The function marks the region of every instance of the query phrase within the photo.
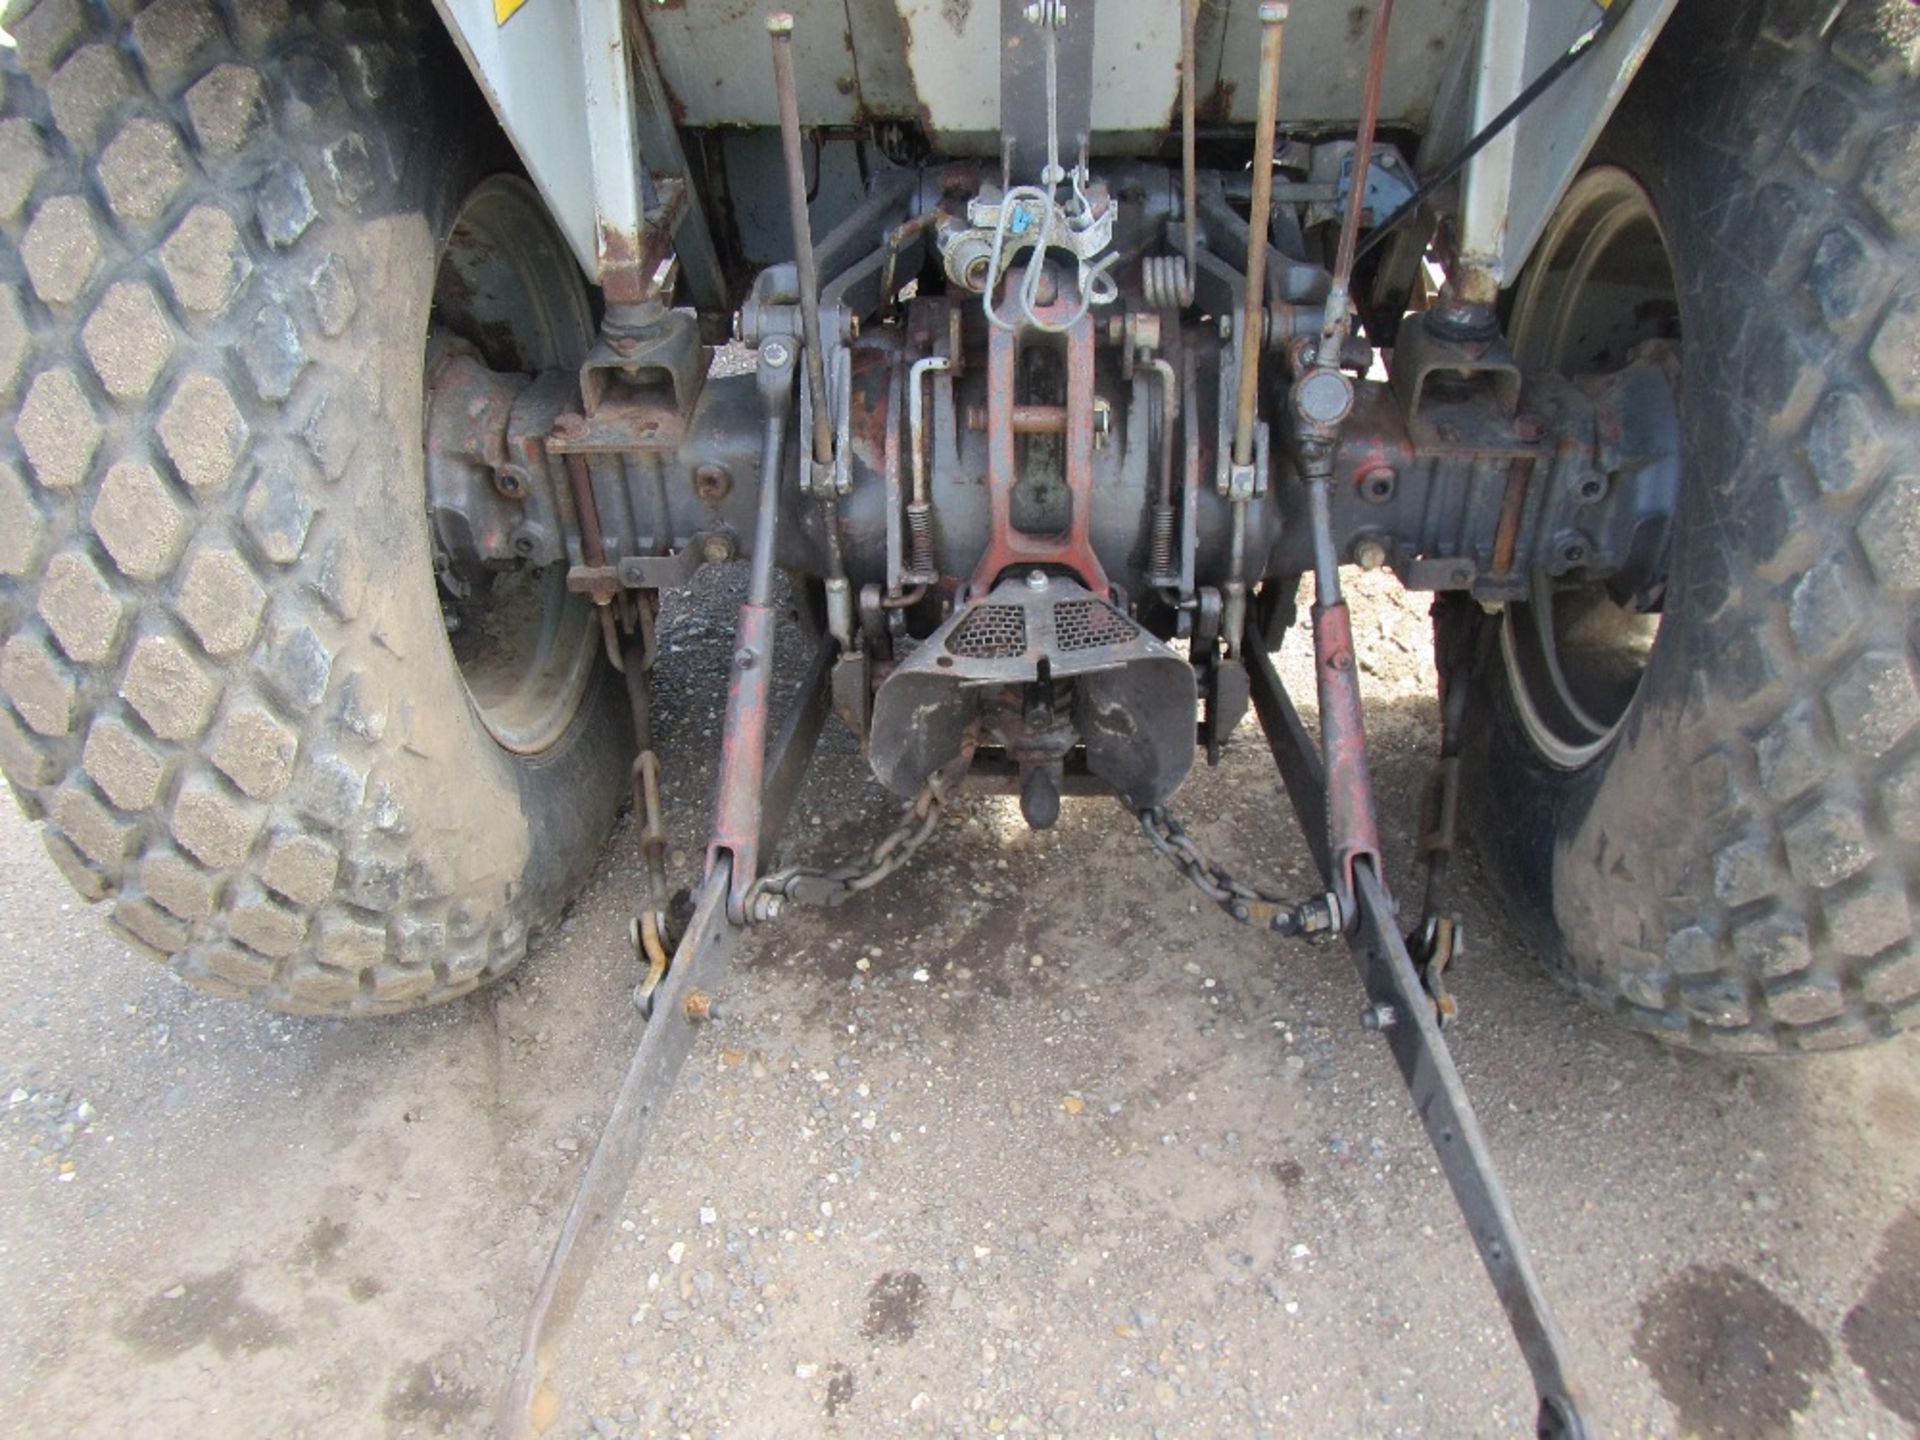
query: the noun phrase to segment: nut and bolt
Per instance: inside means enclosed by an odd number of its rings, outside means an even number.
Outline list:
[[[760,358],[765,364],[776,368],[783,367],[790,363],[792,357],[790,348],[782,341],[776,339],[765,342],[760,348]]]
[[[693,477],[693,487],[698,498],[708,504],[716,503],[724,498],[730,491],[732,484],[731,476],[725,467],[709,461],[696,467]]]
[[[1360,1021],[1364,1029],[1375,1032],[1384,1032],[1392,1029],[1397,1022],[1397,1012],[1391,1004],[1376,1003],[1363,1008],[1360,1015]]]
[[[1387,553],[1384,545],[1378,538],[1368,537],[1360,540],[1356,543],[1353,553],[1355,562],[1365,571],[1379,570],[1386,563]]]
[[[708,1021],[716,1017],[717,1011],[714,999],[707,993],[698,989],[688,991],[683,1003],[686,1017],[690,1022],[697,1023]]]
[[[765,23],[766,29],[770,35],[790,35],[795,27],[794,17],[790,12],[776,11],[768,16]]]
[[[704,563],[717,564],[724,563],[733,559],[737,552],[732,538],[724,533],[713,533],[704,537],[700,543],[700,553]]]
[[[761,893],[754,896],[751,912],[751,919],[756,923],[767,923],[778,919],[784,909],[784,901],[782,896],[776,893]]]
[[[1035,569],[1028,572],[1025,582],[1029,589],[1038,592],[1048,589],[1049,579],[1045,572],[1039,569]]]

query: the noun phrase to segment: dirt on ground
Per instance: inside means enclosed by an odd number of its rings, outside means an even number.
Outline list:
[[[1030,834],[1010,799],[970,796],[907,872],[836,913],[800,913],[749,939],[624,1208],[617,1234],[557,1357],[558,1435],[1522,1435],[1533,1423],[1528,1378],[1383,1045],[1357,1023],[1360,993],[1345,953],[1238,928],[1159,860],[1113,801],[1070,801],[1055,831]],[[640,1026],[625,932],[640,880],[627,823],[611,838],[592,885],[516,976],[471,1000],[405,1020],[347,1023],[278,1018],[193,994],[118,944],[60,880],[11,806],[0,833],[0,1302],[0,1432],[25,1435],[484,1435],[537,1276]],[[1597,1434],[1897,1436],[1920,1427],[1920,1040],[1782,1064],[1676,1055],[1584,1009],[1546,977],[1468,864],[1469,955],[1456,972],[1453,1047],[1563,1326]],[[1436,725],[1424,606],[1365,576],[1357,616],[1390,876],[1412,886],[1411,837]],[[713,573],[666,613],[659,716],[678,884],[697,879],[735,596],[731,577]],[[1245,728],[1217,769],[1197,768],[1175,807],[1212,855],[1267,887],[1304,891],[1311,867],[1256,731]],[[843,732],[831,731],[783,851],[837,862],[886,831],[896,813]],[[1295,645],[1282,668],[1304,698],[1311,680]]]

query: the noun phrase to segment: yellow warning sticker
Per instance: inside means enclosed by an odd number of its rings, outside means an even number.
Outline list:
[[[494,0],[494,8],[497,26],[504,25],[528,0]]]

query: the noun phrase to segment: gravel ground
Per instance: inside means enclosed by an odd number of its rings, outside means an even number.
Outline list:
[[[1237,927],[1181,884],[1111,802],[1072,801],[1055,832],[1027,834],[1010,799],[969,798],[907,873],[831,917],[802,915],[744,946],[719,1017],[695,1053],[556,1366],[563,1435],[1514,1435],[1531,1425],[1527,1378],[1383,1047],[1355,1023],[1359,992],[1343,952],[1266,940]],[[537,1272],[638,1030],[623,939],[637,874],[624,824],[586,893],[518,975],[484,995],[411,1020],[349,1024],[276,1018],[192,994],[120,946],[67,890],[11,808],[0,829],[0,1251],[0,1430],[21,1434],[482,1435]],[[1546,979],[1471,878],[1472,953],[1457,975],[1456,1053],[1589,1391],[1597,1434],[1903,1435],[1920,1422],[1920,1039],[1780,1065],[1674,1055],[1580,1008]],[[1391,874],[1404,877],[1433,731],[1430,660],[1420,608],[1363,583],[1359,622]],[[680,881],[690,883],[702,840],[733,596],[714,576],[667,614],[660,723]],[[1177,807],[1217,857],[1275,885],[1304,885],[1309,866],[1256,735],[1245,732],[1217,770],[1195,772]],[[835,860],[885,831],[892,811],[843,733],[830,735],[786,848]]]

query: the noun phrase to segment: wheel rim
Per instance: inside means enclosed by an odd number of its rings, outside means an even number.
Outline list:
[[[593,333],[591,315],[572,259],[530,186],[515,177],[497,176],[482,182],[463,203],[443,249],[435,284],[430,344],[456,337],[476,347],[491,369],[525,372],[577,365]],[[473,708],[497,743],[516,754],[535,755],[549,749],[566,733],[584,700],[597,656],[597,629],[589,600],[566,591],[564,565],[536,568],[522,564],[480,575],[441,591],[451,649]]]
[[[1641,345],[1679,341],[1677,287],[1665,237],[1646,191],[1625,171],[1609,165],[1585,172],[1562,200],[1515,295],[1508,328],[1517,360],[1525,369],[1577,376],[1611,373],[1627,365]],[[1623,606],[1602,581],[1555,578],[1535,570],[1525,602],[1510,603],[1500,632],[1503,666],[1521,725],[1534,749],[1555,767],[1578,770],[1605,751],[1626,720],[1658,637],[1660,615]]]

